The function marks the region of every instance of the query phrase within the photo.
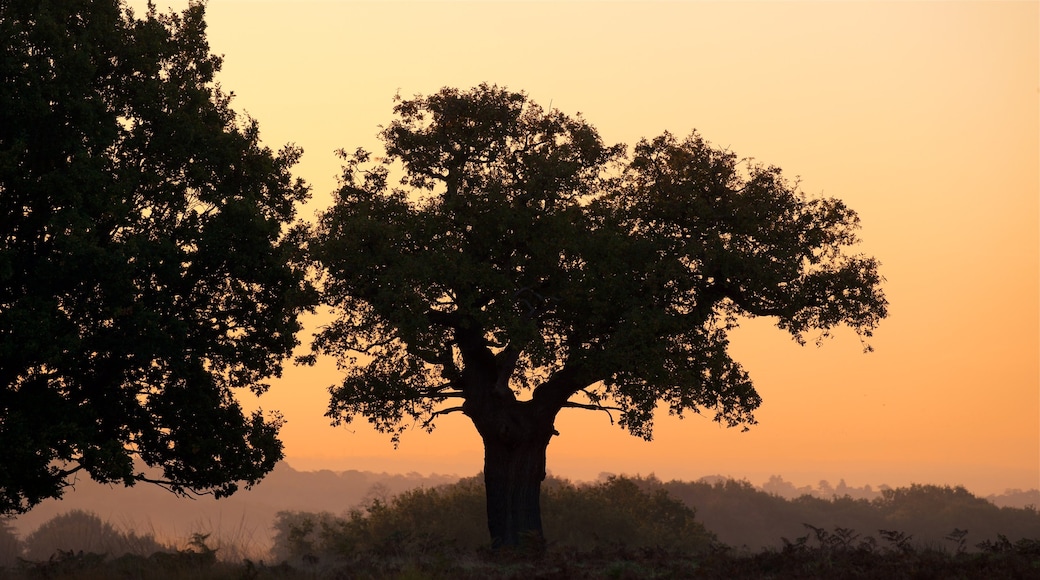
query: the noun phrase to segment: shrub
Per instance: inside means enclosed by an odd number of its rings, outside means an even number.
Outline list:
[[[373,499],[361,509],[352,510],[342,518],[326,513],[280,512],[275,519],[275,559],[307,559],[332,556],[347,557],[365,552],[385,557],[481,549],[489,544],[484,486],[479,476],[436,488],[411,490],[388,499]],[[664,489],[643,490],[629,479],[617,478],[591,485],[574,485],[564,480],[550,478],[543,487],[542,500],[543,524],[549,544],[580,549],[614,546],[678,549],[703,551],[713,544],[715,537],[694,519],[694,510],[671,498]]]
[[[620,545],[636,548],[658,548],[703,551],[715,543],[715,537],[699,522],[695,520],[695,510],[669,495],[667,491],[659,486],[649,489],[641,489],[640,484],[646,480],[634,480],[622,477],[612,477],[604,482],[588,485],[565,485],[549,489],[543,500],[544,524],[547,538],[552,542],[580,549],[590,549],[603,545]]]

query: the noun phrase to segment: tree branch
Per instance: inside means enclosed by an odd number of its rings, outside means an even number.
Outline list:
[[[134,476],[133,479],[137,481],[153,484],[175,495],[192,499],[203,496],[210,495],[215,495],[213,491],[205,491],[201,492],[191,488],[180,485],[172,481],[148,478],[142,473]]]
[[[411,395],[399,396],[393,398],[394,401],[421,401],[427,399],[465,398],[466,395],[461,391],[456,391],[442,392],[435,387],[430,389],[420,390]]]
[[[566,408],[578,408],[587,410],[602,411],[606,412],[612,425],[615,423],[610,411],[624,412],[624,409],[616,407],[609,407],[598,404],[587,404],[568,401],[561,407]]]
[[[532,394],[532,400],[551,406],[561,408],[567,404],[571,396],[597,381],[593,379],[582,369],[572,363],[565,363],[563,368],[555,372],[543,383],[535,388]]]
[[[430,416],[422,421],[422,428],[429,430],[436,417],[449,414],[455,412],[463,412],[463,407],[461,406],[447,408],[432,412]]]
[[[428,364],[441,366],[441,376],[452,384],[461,378],[461,374],[454,362],[452,350],[450,344],[446,344],[441,352],[435,352],[428,350],[417,348],[410,348],[410,352]]]
[[[77,463],[76,466],[71,469],[62,470],[60,473],[62,479],[66,478],[84,469],[82,464]]]

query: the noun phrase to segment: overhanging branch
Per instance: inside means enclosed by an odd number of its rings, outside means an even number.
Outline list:
[[[210,495],[215,495],[213,491],[200,491],[184,486],[172,481],[150,478],[143,475],[145,474],[137,474],[132,478],[136,481],[153,484],[175,495],[192,499],[203,496]]]
[[[611,411],[623,412],[624,409],[616,407],[610,407],[597,404],[587,404],[568,401],[561,407],[566,408],[578,408],[587,410],[602,411],[606,412],[612,425],[615,424]]]
[[[438,410],[431,413],[429,417],[423,420],[421,425],[423,429],[431,430],[433,421],[439,416],[449,414],[455,412],[459,412],[463,411],[463,406],[457,406]]]

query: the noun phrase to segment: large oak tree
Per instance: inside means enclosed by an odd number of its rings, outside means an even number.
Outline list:
[[[307,188],[289,173],[301,152],[291,145],[276,153],[260,144],[256,121],[238,116],[229,106],[231,97],[213,82],[222,60],[211,54],[206,40],[203,4],[194,2],[182,13],[133,15],[116,0],[69,0],[58,2],[11,0],[0,3],[0,513],[23,512],[46,498],[56,497],[82,473],[102,482],[154,481],[182,493],[231,494],[241,482],[256,483],[282,458],[277,414],[245,413],[233,396],[236,387],[262,392],[297,343],[298,316],[309,297],[304,268],[298,260],[300,228],[292,226],[296,204],[307,197]]]
[[[380,133],[386,150],[377,158],[362,150],[343,154],[346,165],[334,205],[323,214],[311,240],[311,254],[323,268],[323,302],[334,307],[334,320],[316,335],[313,353],[336,356],[345,374],[342,383],[332,386],[329,415],[336,423],[363,416],[396,440],[412,424],[431,429],[439,416],[459,410],[471,419],[484,443],[489,532],[494,546],[519,544],[524,537],[541,538],[539,494],[555,419],[562,408],[604,409],[618,414],[619,424],[635,435],[650,439],[655,411],[660,405],[677,415],[705,410],[729,426],[751,425],[760,400],[747,373],[728,354],[727,334],[743,317],[768,316],[802,343],[810,331],[819,336],[844,323],[866,338],[887,313],[876,260],[849,251],[856,242],[857,215],[838,200],[806,197],[774,167],[745,162],[694,134],[682,140],[667,134],[637,143],[630,155],[623,146],[606,146],[585,119],[542,108],[520,93],[485,85],[466,91],[446,88],[435,94],[397,101],[394,120]]]

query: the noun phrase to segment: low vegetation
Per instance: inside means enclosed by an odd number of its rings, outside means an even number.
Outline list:
[[[55,517],[22,539],[4,522],[0,529],[0,578],[341,578],[663,578],[957,578],[1034,577],[1040,570],[1040,515],[1035,508],[1000,508],[958,487],[920,486],[885,490],[875,499],[805,497],[789,500],[757,490],[745,482],[662,482],[653,478],[612,477],[598,483],[578,485],[554,477],[547,480],[543,494],[544,525],[550,544],[528,551],[487,549],[483,485],[480,478],[388,496],[375,493],[364,504],[342,514],[280,511],[274,522],[275,544],[266,558],[243,558],[241,549],[214,541],[208,534],[196,533],[181,545],[165,544],[150,535],[119,529],[90,512],[74,511]]]

